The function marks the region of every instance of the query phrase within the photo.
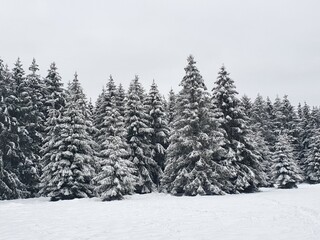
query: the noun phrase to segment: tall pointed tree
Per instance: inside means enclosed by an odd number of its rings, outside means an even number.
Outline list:
[[[11,95],[11,99],[14,106],[11,110],[11,115],[17,119],[18,127],[16,134],[17,134],[18,138],[20,152],[19,157],[19,176],[22,182],[26,185],[29,192],[30,197],[35,195],[38,191],[37,186],[39,182],[39,173],[37,172],[38,166],[37,168],[38,156],[31,150],[33,150],[31,146],[34,141],[31,135],[36,138],[36,131],[33,126],[37,124],[37,111],[35,111],[33,103],[31,97],[31,90],[25,75],[25,73],[21,62],[19,58],[15,64],[12,73],[13,95]]]
[[[180,84],[182,88],[177,97],[176,106],[176,114],[170,139],[170,144],[168,150],[168,158],[166,164],[162,181],[162,188],[169,193],[176,195],[204,195],[223,194],[223,190],[222,171],[223,167],[216,163],[220,160],[222,135],[219,129],[218,124],[214,119],[213,113],[210,108],[210,99],[204,81],[197,68],[193,56],[189,56],[187,60],[188,64],[185,69],[185,75]]]
[[[19,138],[18,129],[19,125],[17,119],[14,114],[17,107],[13,97],[14,95],[14,86],[15,86],[8,69],[3,64],[3,62],[0,58],[0,200],[22,198],[30,196],[30,192],[28,192],[25,184],[21,182],[20,173],[21,159],[22,155],[19,146]]]
[[[137,75],[134,80],[131,82],[127,96],[126,117],[127,139],[128,144],[130,148],[130,159],[134,164],[137,170],[137,175],[138,179],[137,183],[135,187],[137,193],[148,193],[154,191],[155,187],[156,180],[158,176],[159,171],[159,167],[155,161],[152,158],[150,139],[152,133],[152,129],[150,127],[150,116],[146,112],[145,106],[143,104],[145,96],[144,91],[140,83]]]
[[[167,107],[167,114],[168,124],[170,127],[173,122],[175,117],[175,110],[176,100],[176,96],[172,88],[171,89],[169,93],[169,95]]]
[[[305,162],[304,167],[305,172],[306,180],[308,183],[315,184],[320,183],[320,130],[318,127],[313,133],[313,135],[310,140],[308,155]]]
[[[129,147],[126,141],[126,134],[124,117],[120,113],[122,109],[121,103],[124,101],[116,94],[120,91],[116,91],[113,79],[110,77],[106,87],[105,97],[108,101],[108,105],[106,106],[104,118],[104,125],[105,129],[104,134],[104,141],[101,142],[100,153],[99,155],[100,159],[100,164],[101,169],[94,180],[96,184],[95,193],[101,197],[103,201],[118,200],[122,199],[124,195],[133,193],[136,179],[135,175],[135,169],[133,164],[129,159]]]
[[[234,82],[230,77],[224,66],[222,66],[219,73],[213,89],[213,104],[214,108],[219,110],[222,114],[217,118],[225,132],[225,138],[227,140],[223,146],[227,153],[226,159],[229,161],[228,167],[229,171],[233,173],[233,175],[230,179],[234,187],[230,192],[252,192],[257,191],[258,185],[265,181],[265,174],[263,173],[262,160],[261,155],[257,149],[255,149],[248,125],[248,120],[243,112],[243,110],[240,101],[237,97],[237,92],[235,88]]]
[[[166,157],[166,150],[168,146],[169,138],[169,129],[167,123],[164,105],[163,100],[158,90],[157,86],[154,81],[147,97],[146,98],[145,103],[147,112],[150,116],[150,126],[152,130],[151,136],[151,140],[152,154],[153,158],[157,163],[159,167],[163,170]],[[158,179],[157,179],[156,183],[159,184],[160,179],[161,171],[158,175]]]
[[[93,197],[93,188],[91,182],[94,175],[94,164],[95,158],[94,147],[94,142],[90,136],[89,131],[91,124],[88,120],[83,111],[83,100],[84,95],[81,86],[77,82],[76,77],[69,87],[66,105],[62,110],[61,116],[58,116],[56,126],[52,129],[53,133],[49,142],[48,149],[45,150],[44,160],[45,164],[42,177],[42,186],[41,193],[50,197],[52,201],[77,198]],[[53,111],[59,111],[54,106]],[[51,119],[55,121],[55,116]]]

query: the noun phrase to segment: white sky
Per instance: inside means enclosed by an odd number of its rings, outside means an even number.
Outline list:
[[[40,66],[42,75],[45,76],[50,63],[55,61],[65,84],[72,79],[75,70],[88,96],[95,99],[111,73],[116,82],[122,83],[126,88],[136,73],[140,76],[141,81],[148,91],[154,78],[163,94],[167,94],[171,87],[176,91],[183,76],[187,56],[192,53],[198,63],[198,67],[208,86],[211,90],[220,66],[224,63],[234,80],[241,95],[245,93],[251,97],[255,97],[257,93],[274,98],[277,94],[281,96],[286,93],[294,104],[305,101],[312,105],[320,105],[320,0],[201,0],[115,0],[111,1],[93,0],[0,0],[0,56],[11,68],[19,56],[27,70],[34,56]]]

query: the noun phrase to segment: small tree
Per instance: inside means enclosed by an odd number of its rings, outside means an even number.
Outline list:
[[[278,137],[273,156],[272,175],[273,182],[277,185],[278,188],[296,188],[298,182],[302,181],[302,177],[300,174],[300,170],[294,159],[293,154],[293,147],[292,149],[288,136],[285,134],[283,134]]]
[[[314,131],[313,135],[310,140],[310,143],[308,156],[305,163],[305,169],[306,181],[309,183],[313,184],[320,183],[320,129],[318,128]]]

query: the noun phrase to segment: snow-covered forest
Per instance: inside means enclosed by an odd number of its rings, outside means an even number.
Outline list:
[[[239,96],[234,81],[225,66],[221,67],[217,75],[211,77],[215,84],[213,89],[208,90],[193,57],[189,55],[185,69],[185,74],[180,83],[180,91],[176,93],[172,90],[167,94],[159,92],[156,81],[150,86],[142,86],[138,76],[134,76],[128,90],[110,76],[95,103],[88,101],[80,83],[81,77],[75,73],[74,79],[64,86],[55,62],[51,64],[46,76],[39,76],[37,63],[34,59],[26,71],[18,58],[13,69],[9,69],[0,59],[0,199],[5,200],[22,198],[48,197],[53,201],[78,198],[100,197],[103,201],[120,200],[126,195],[161,192],[179,196],[217,195],[258,192],[260,187],[295,188],[298,183],[320,184],[320,109],[304,103],[295,107],[290,102],[288,96],[278,97],[273,101],[259,95],[254,99],[244,96]]]

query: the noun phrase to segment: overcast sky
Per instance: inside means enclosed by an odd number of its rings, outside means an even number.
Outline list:
[[[76,70],[88,97],[95,99],[111,73],[117,83],[121,83],[126,87],[136,74],[140,76],[141,81],[148,91],[154,78],[162,94],[167,94],[171,87],[176,91],[183,76],[188,54],[194,54],[199,69],[207,85],[211,90],[220,66],[224,64],[234,80],[241,95],[245,93],[253,98],[259,93],[264,96],[270,96],[273,100],[276,95],[288,94],[294,104],[305,101],[312,105],[320,105],[320,1],[316,0],[206,0],[115,0],[111,1],[87,0],[0,0],[0,56],[11,68],[19,56],[27,70],[34,56],[40,66],[42,75],[45,75],[50,63],[55,61],[65,84],[72,79]]]

